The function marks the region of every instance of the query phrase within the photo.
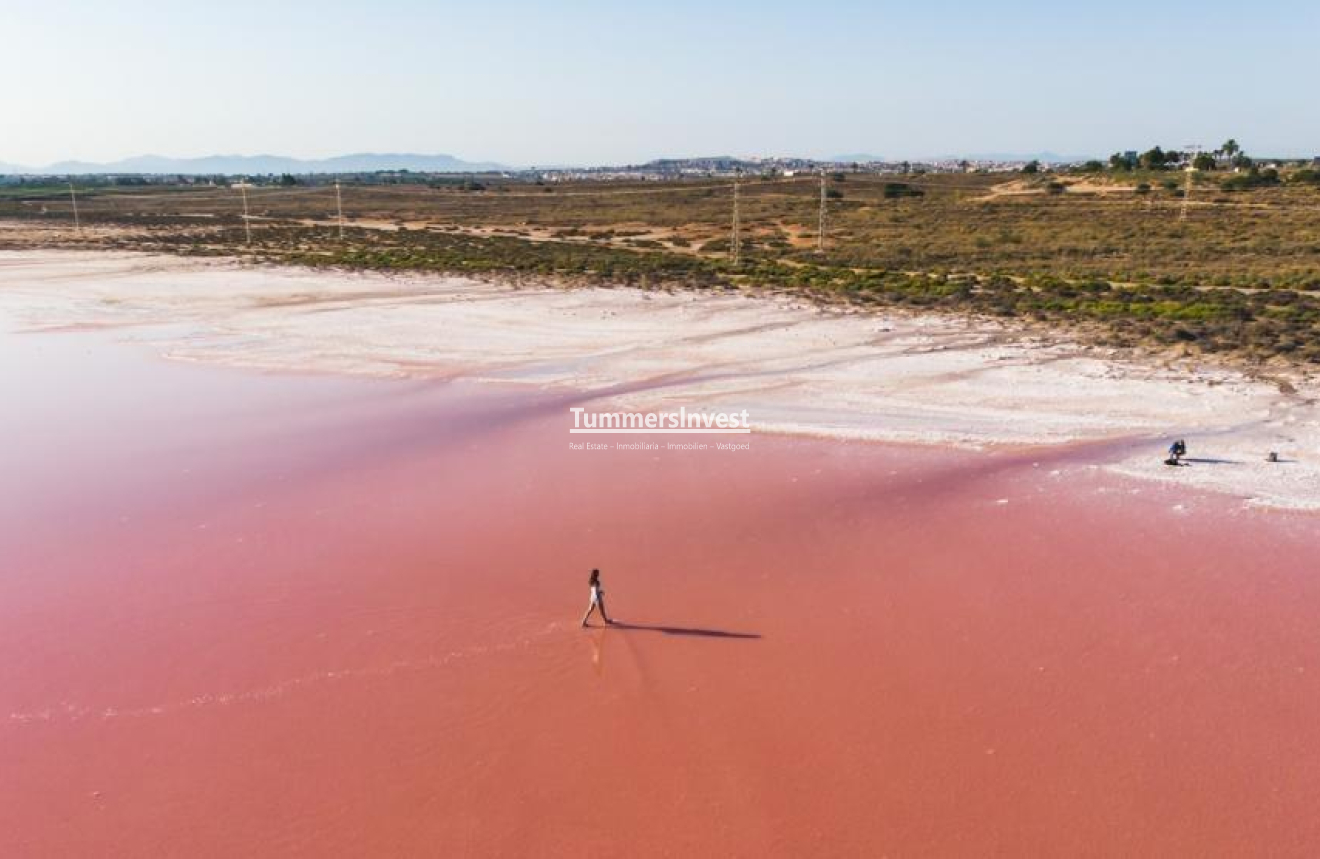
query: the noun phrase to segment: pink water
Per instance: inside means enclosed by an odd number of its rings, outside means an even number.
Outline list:
[[[0,335],[0,771],[0,855],[984,855],[988,854],[1315,855],[1320,844],[1320,570],[1320,520],[1308,515],[1245,510],[1238,502],[1115,481],[1087,467],[1104,449],[975,454],[753,436],[751,452],[569,452],[567,395],[430,383],[271,376],[164,362],[108,333]],[[629,628],[579,630],[590,567],[602,567],[611,609]]]

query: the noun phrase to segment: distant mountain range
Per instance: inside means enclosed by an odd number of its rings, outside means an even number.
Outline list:
[[[327,173],[352,173],[397,170],[420,172],[451,173],[479,172],[506,169],[501,165],[489,162],[470,162],[445,154],[430,155],[406,153],[393,154],[359,153],[323,159],[303,159],[272,155],[217,155],[193,158],[174,158],[156,155],[143,155],[110,162],[62,161],[39,169],[0,163],[0,173],[77,175],[111,173],[136,174],[201,174],[247,175]]]
[[[470,173],[513,169],[497,163],[467,161],[445,154],[385,153],[357,153],[323,159],[303,159],[274,155],[216,155],[193,158],[175,158],[157,155],[143,155],[110,162],[64,161],[38,168],[0,162],[0,175],[174,174],[193,175],[265,175],[323,173],[364,173],[382,171],[405,170],[422,173]],[[1090,156],[1061,155],[1050,152],[1031,153],[986,153],[903,159],[860,153],[833,156],[824,163],[923,162],[952,161],[1022,162],[1036,160],[1044,163],[1073,163],[1087,160]],[[696,168],[720,169],[742,162],[729,156],[701,158],[662,159],[643,166],[658,167],[680,165]]]

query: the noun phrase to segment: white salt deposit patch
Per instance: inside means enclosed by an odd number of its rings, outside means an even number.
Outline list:
[[[749,411],[757,431],[979,447],[1001,444],[1048,444],[1133,436],[1152,440],[1112,467],[1120,473],[1238,495],[1253,504],[1320,509],[1320,399],[1306,388],[1288,397],[1274,387],[1224,370],[1185,372],[1095,358],[1074,347],[1018,338],[994,324],[940,317],[884,316],[824,312],[791,300],[722,293],[647,293],[631,289],[523,289],[440,276],[395,276],[241,266],[233,263],[105,252],[0,251],[0,316],[25,326],[161,325],[142,335],[161,355],[270,370],[461,378],[602,392],[598,406],[645,410],[685,407]],[[1159,464],[1172,437],[1186,437],[1190,466],[1170,469]],[[1278,451],[1282,462],[1266,463],[1267,452]]]

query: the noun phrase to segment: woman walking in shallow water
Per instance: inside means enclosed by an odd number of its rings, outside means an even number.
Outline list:
[[[602,617],[607,625],[613,624],[606,611],[603,588],[600,582],[600,573],[598,569],[593,569],[589,577],[590,599],[588,608],[582,620],[582,627],[589,626],[588,621],[593,611],[598,608]]]

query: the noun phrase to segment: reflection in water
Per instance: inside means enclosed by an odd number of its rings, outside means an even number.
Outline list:
[[[605,634],[605,629],[596,630],[589,636],[589,640],[592,646],[592,661],[595,672],[598,676],[603,676],[603,645]]]

